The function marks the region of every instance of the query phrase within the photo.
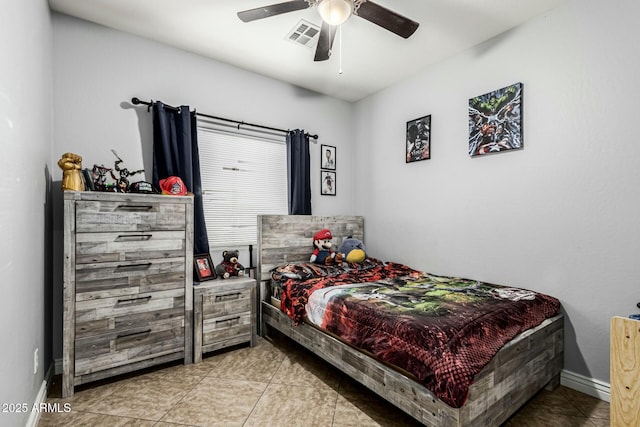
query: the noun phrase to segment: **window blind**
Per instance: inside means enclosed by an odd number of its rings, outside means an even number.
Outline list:
[[[266,214],[288,214],[286,146],[285,135],[261,131],[256,132],[209,120],[198,118],[198,138],[203,196],[203,206],[210,247],[214,248],[235,249],[235,246],[257,245],[257,215]]]

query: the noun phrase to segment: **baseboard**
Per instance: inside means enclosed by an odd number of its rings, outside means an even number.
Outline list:
[[[561,384],[567,387],[599,399],[610,403],[610,384],[591,378],[586,377],[566,370],[561,371]]]
[[[47,392],[48,386],[53,376],[53,364],[48,369],[34,402],[31,408],[39,408],[42,403],[45,403],[47,396]],[[41,412],[37,410],[31,410],[30,416],[27,421],[26,427],[37,427],[41,416]]]

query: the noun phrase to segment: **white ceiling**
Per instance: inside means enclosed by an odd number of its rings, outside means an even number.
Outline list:
[[[404,39],[354,15],[342,26],[342,54],[340,56],[339,39],[336,35],[332,57],[326,62],[313,62],[315,47],[310,48],[288,41],[286,35],[302,18],[320,26],[321,21],[315,8],[288,13],[244,24],[235,14],[239,11],[285,1],[277,0],[49,0],[50,7],[56,11],[144,37],[315,91],[349,101],[356,101],[417,73],[428,66],[489,39],[551,9],[565,0],[373,0],[378,4],[419,22],[420,26],[412,37]],[[341,56],[343,74],[338,74]]]

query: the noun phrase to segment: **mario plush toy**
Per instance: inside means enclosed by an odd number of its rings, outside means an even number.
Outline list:
[[[332,243],[331,241],[332,235],[329,229],[322,229],[313,236],[313,243],[315,248],[310,258],[310,261],[318,264],[330,265],[335,263],[339,265],[342,263],[342,254],[337,254],[331,249]]]

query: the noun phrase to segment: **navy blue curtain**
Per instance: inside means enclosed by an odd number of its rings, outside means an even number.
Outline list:
[[[170,176],[177,176],[181,178],[188,190],[194,194],[194,254],[209,254],[209,248],[207,232],[204,217],[198,145],[197,140],[196,113],[190,111],[188,106],[182,106],[178,108],[169,107],[161,102],[155,102],[153,110],[153,172],[152,183],[156,188],[160,188],[159,181]]]
[[[309,144],[309,136],[302,130],[297,129],[288,133],[287,138],[288,183],[289,196],[288,201],[289,215],[311,215],[310,165]]]

